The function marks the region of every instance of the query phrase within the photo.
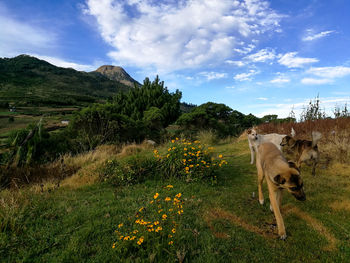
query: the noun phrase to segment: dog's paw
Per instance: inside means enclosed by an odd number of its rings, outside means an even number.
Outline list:
[[[270,211],[273,212],[273,208],[271,204],[270,205]]]
[[[284,241],[285,239],[286,241],[287,235],[285,234],[281,235],[280,234],[280,239]]]
[[[262,206],[264,203],[264,199],[260,200],[259,198],[259,202]]]

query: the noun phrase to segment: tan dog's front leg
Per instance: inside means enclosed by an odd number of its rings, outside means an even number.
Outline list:
[[[282,190],[278,189],[274,189],[274,188],[271,184],[273,183],[268,182],[269,194],[270,202],[276,219],[278,230],[278,234],[280,237],[280,239],[285,240],[287,236],[286,233],[284,223],[280,210],[279,204],[278,204],[280,197],[277,196],[279,195],[277,192]]]
[[[264,177],[263,169],[262,168],[260,162],[260,161],[257,157],[256,167],[257,165],[258,181],[258,188],[259,202],[262,206],[264,203],[264,198],[262,188]]]

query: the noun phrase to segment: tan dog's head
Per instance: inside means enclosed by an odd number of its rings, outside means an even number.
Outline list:
[[[286,171],[282,172],[274,177],[274,180],[279,186],[280,187],[285,189],[293,195],[297,200],[303,201],[307,200],[303,189],[303,182],[300,176],[300,172],[298,168],[296,166],[294,162],[288,161],[289,167]]]
[[[248,129],[247,132],[248,138],[249,138],[254,141],[255,139],[256,141],[258,137],[257,136],[257,130],[256,132],[255,128],[251,128],[253,129]]]
[[[295,144],[295,140],[291,137],[290,136],[287,136],[283,137],[283,138],[280,144],[282,146],[286,146],[286,145],[290,147],[291,147]]]

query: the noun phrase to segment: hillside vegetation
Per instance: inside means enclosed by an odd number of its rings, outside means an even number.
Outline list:
[[[93,102],[103,101],[121,91],[126,91],[134,87],[131,85],[127,85],[117,80],[111,80],[106,76],[98,72],[90,72],[90,73],[79,71],[69,68],[65,68],[57,67],[45,61],[26,55],[22,55],[12,58],[0,58],[0,104],[6,104],[4,103],[20,106],[43,106],[48,105],[52,106],[67,105],[86,105]]]

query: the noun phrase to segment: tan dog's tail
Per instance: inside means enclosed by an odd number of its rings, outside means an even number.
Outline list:
[[[312,134],[312,147],[315,147],[320,139],[321,139],[322,135],[321,133],[317,131],[313,131]]]

